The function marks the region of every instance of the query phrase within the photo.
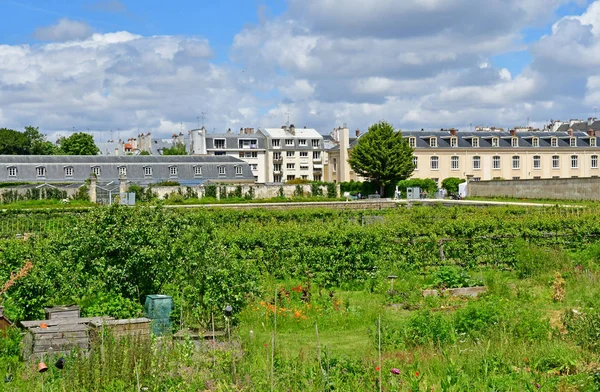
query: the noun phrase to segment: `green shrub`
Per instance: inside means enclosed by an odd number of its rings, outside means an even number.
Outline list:
[[[434,274],[434,280],[433,287],[441,289],[442,288],[456,288],[471,287],[476,286],[481,283],[471,278],[467,272],[463,269],[459,269],[454,267],[442,267]]]
[[[437,184],[434,180],[430,179],[410,179],[406,180],[402,180],[397,183],[398,189],[402,197],[406,197],[406,188],[412,188],[417,187],[421,189],[421,191],[425,192],[429,194],[435,194],[438,190]]]
[[[411,317],[404,329],[403,334],[404,342],[409,346],[413,346],[431,344],[435,344],[440,345],[454,342],[456,338],[452,320],[438,313],[432,312],[428,310],[424,310]]]
[[[284,190],[283,186],[280,186],[278,190],[278,196],[279,198],[283,198],[285,197]]]
[[[314,198],[315,197],[323,196],[323,191],[319,183],[312,183],[311,186],[311,194]]]
[[[454,177],[448,177],[443,180],[442,183],[441,187],[447,191],[449,193],[454,193],[454,194],[458,193],[459,188],[459,184],[465,182],[465,179],[462,179]]]
[[[293,195],[295,197],[303,197],[304,195],[303,188],[300,184],[296,185]]]
[[[457,333],[463,333],[472,336],[476,336],[487,333],[491,329],[498,325],[502,319],[503,311],[499,299],[492,297],[487,297],[482,299],[470,301],[465,308],[458,310],[455,315],[454,320]]]
[[[596,353],[600,353],[600,311],[596,308],[589,307],[582,311],[571,309],[564,312],[563,319],[564,324],[568,332],[568,336],[576,343],[584,348]]]
[[[122,297],[120,294],[111,294],[105,293],[83,299],[80,303],[83,317],[110,316],[119,319],[124,319],[140,317],[143,315],[143,306],[138,302],[134,300]]]
[[[337,198],[337,188],[335,183],[327,183],[327,198]]]
[[[216,199],[217,197],[217,186],[213,184],[209,185],[206,185],[205,188],[204,197],[207,197]]]
[[[248,200],[253,200],[255,197],[255,191],[254,187],[250,186],[247,193],[246,192],[245,199]]]

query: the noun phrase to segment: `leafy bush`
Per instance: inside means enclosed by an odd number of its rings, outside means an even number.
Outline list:
[[[459,188],[459,184],[460,184],[466,181],[463,179],[458,178],[454,177],[448,177],[443,180],[442,183],[441,187],[447,191],[449,193],[454,193],[454,194],[458,193]]]
[[[280,198],[284,198],[285,196],[283,186],[280,186],[278,190],[278,197]]]
[[[480,300],[470,301],[466,307],[457,311],[454,320],[457,333],[463,333],[472,336],[476,336],[481,333],[486,333],[491,328],[499,324],[502,319],[503,311],[499,299],[492,297],[487,297]]]
[[[335,183],[327,183],[327,198],[337,198],[337,188]]]
[[[110,316],[119,319],[137,318],[143,315],[143,306],[137,301],[123,297],[119,294],[111,294],[105,293],[83,299],[80,304],[84,318],[85,317],[104,316]]]
[[[412,346],[430,344],[436,344],[440,345],[454,342],[456,338],[452,320],[438,313],[435,313],[428,310],[424,310],[419,312],[410,318],[403,331],[404,341],[407,345]]]
[[[560,268],[569,263],[566,257],[562,252],[552,250],[529,244],[523,240],[515,242],[515,267],[519,278],[524,278],[536,276],[544,272],[550,271],[555,268]]]
[[[320,185],[321,184],[313,183],[311,185],[311,194],[314,198],[315,197],[323,196],[323,191]]]
[[[302,197],[304,196],[303,187],[300,185],[296,185],[293,195],[295,197]]]
[[[563,316],[563,321],[566,328],[571,339],[584,348],[596,353],[600,353],[600,309],[588,307],[584,311],[580,311],[573,309],[566,310]]]
[[[255,188],[251,186],[250,186],[247,193],[246,192],[245,199],[248,200],[253,200],[255,197]]]
[[[437,184],[434,180],[430,179],[419,179],[415,178],[415,179],[402,180],[397,183],[398,189],[402,197],[406,197],[406,189],[409,188],[419,187],[422,191],[431,194],[435,194],[438,190]]]
[[[459,269],[454,267],[442,267],[434,274],[434,280],[433,287],[441,289],[444,288],[456,288],[471,287],[479,285],[481,282],[475,280],[471,278],[467,272],[463,269]]]
[[[180,186],[180,183],[176,181],[169,180],[165,180],[154,184],[154,186],[161,186],[165,187],[170,186]]]
[[[209,185],[206,185],[205,188],[204,197],[208,197],[216,199],[217,197],[217,186],[213,184]]]

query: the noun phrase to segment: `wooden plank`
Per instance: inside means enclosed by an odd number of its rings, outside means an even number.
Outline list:
[[[101,327],[102,325],[106,326],[121,325],[135,324],[142,323],[150,323],[151,321],[150,319],[146,318],[136,318],[132,319],[117,319],[119,320],[111,319],[102,320],[98,321],[94,321],[90,322],[91,325],[95,327]]]
[[[66,334],[64,332],[60,332],[43,334],[36,334],[35,337],[36,341],[52,339],[65,338],[67,337],[72,338],[80,338],[87,337],[88,335],[87,331],[73,331],[75,332],[70,332]]]
[[[77,325],[72,325],[56,326],[45,328],[29,328],[30,332],[35,335],[42,334],[58,333],[59,332],[64,333],[71,332],[88,331],[90,327],[83,325],[75,324]]]
[[[88,337],[83,338],[72,338],[74,339],[66,338],[51,339],[49,340],[37,341],[34,343],[34,347],[60,347],[68,345],[73,345],[88,344]]]
[[[94,322],[98,323],[104,319],[108,320],[112,320],[112,317],[90,317],[86,318],[61,319],[49,320],[44,320],[22,321],[21,325],[26,328],[39,327],[40,324],[44,323],[50,326],[64,325],[73,324],[86,324]]]

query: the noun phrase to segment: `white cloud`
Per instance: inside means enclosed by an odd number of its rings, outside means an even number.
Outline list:
[[[92,28],[85,22],[72,20],[67,18],[62,18],[55,25],[37,28],[34,34],[35,38],[42,41],[62,41],[79,40],[87,38],[92,35]]]

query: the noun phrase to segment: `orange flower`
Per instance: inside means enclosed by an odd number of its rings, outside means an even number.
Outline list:
[[[415,373],[416,378],[417,377],[419,377],[419,373],[417,370]]]
[[[380,371],[380,367],[376,367],[376,371],[380,372],[378,371]]]

